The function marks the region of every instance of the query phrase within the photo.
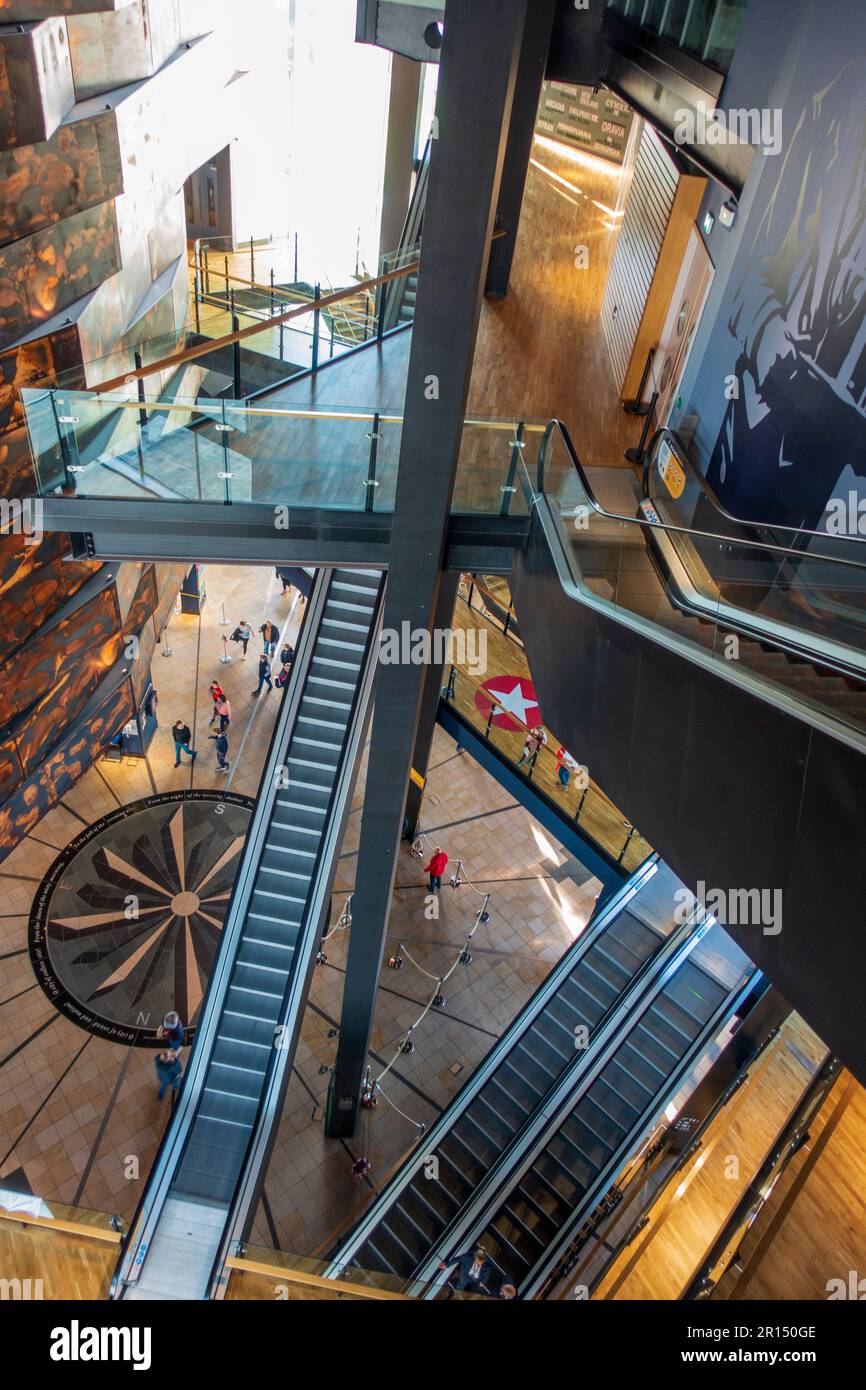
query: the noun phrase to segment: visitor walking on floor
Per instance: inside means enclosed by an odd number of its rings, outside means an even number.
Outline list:
[[[230,764],[226,757],[228,750],[228,740],[225,732],[221,731],[219,733],[209,735],[209,738],[215,742],[215,746],[217,757],[217,766],[219,771],[228,771]]]
[[[213,709],[212,716],[209,722],[212,726],[218,718],[217,709],[218,704],[225,699],[225,694],[218,682],[212,681],[209,687],[209,692],[213,701]]]
[[[235,638],[241,643],[243,648],[242,659],[246,659],[248,644],[253,635],[253,631],[246,620],[241,620],[236,630],[237,637]]]
[[[547,736],[543,726],[538,724],[528,732],[524,745],[521,757],[518,761],[517,767],[527,761],[530,771],[534,768],[539,750],[547,744]]]
[[[263,640],[265,655],[271,657],[275,654],[276,646],[279,639],[279,630],[271,620],[266,620],[260,629]]]
[[[165,1049],[157,1054],[155,1061],[155,1066],[158,1082],[158,1101],[163,1099],[166,1089],[170,1086],[173,1092],[177,1092],[182,1074],[182,1067],[179,1054],[171,1049]]]
[[[556,768],[558,779],[563,789],[568,789],[571,773],[577,770],[579,765],[562,744],[557,750],[556,757],[557,761]]]
[[[429,875],[429,886],[430,892],[438,892],[441,887],[441,880],[448,862],[448,855],[437,846],[425,870]]]
[[[181,753],[186,753],[194,763],[198,753],[191,748],[191,729],[181,720],[177,720],[173,726],[172,731],[175,748],[175,767],[180,767]]]
[[[252,693],[254,697],[258,696],[265,683],[270,691],[273,687],[271,677],[271,667],[266,653],[259,657],[259,663],[258,674],[259,678],[257,687]]]
[[[219,732],[223,734],[231,721],[231,708],[227,697],[223,695],[219,702],[215,704],[215,713],[219,718]]]
[[[181,1019],[176,1011],[168,1011],[164,1017],[163,1023],[158,1031],[158,1036],[173,1050],[179,1052],[185,1041],[185,1031]]]

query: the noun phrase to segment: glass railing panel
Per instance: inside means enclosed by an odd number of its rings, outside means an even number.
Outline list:
[[[378,512],[392,512],[395,506],[397,477],[402,434],[402,420],[398,415],[380,416],[376,428],[377,432],[375,466],[367,485],[370,493],[369,509]],[[370,429],[372,434],[374,428],[371,423]]]
[[[363,511],[366,503],[373,415],[370,411],[338,408],[315,411],[269,406],[266,399],[251,403],[226,403],[227,422],[236,426],[237,434],[231,437],[231,450],[244,458],[250,472],[250,496],[247,500],[300,507],[315,507],[349,511]]]
[[[521,422],[517,420],[487,420],[476,417],[467,419],[462,435],[452,505],[452,512],[512,515],[527,515],[526,501],[517,476],[521,460],[528,459],[524,466],[529,466],[541,435],[538,422]]]

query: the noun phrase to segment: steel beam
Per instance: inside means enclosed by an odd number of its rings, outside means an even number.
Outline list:
[[[550,45],[557,0],[534,0],[529,7],[521,48],[516,88],[509,125],[507,145],[498,201],[496,225],[507,233],[492,244],[485,289],[486,294],[500,298],[505,296],[508,289],[540,95]]]
[[[425,667],[418,725],[412,759],[412,769],[422,779],[422,783],[411,777],[407,795],[405,819],[405,832],[408,838],[413,836],[417,827],[424,796],[430,753],[438,715],[441,689],[447,678],[444,660]],[[434,631],[443,632],[452,626],[460,574],[454,572],[442,575],[434,618]]]
[[[384,632],[430,630],[435,616],[447,540],[447,530],[485,278],[527,10],[527,0],[449,0],[441,58],[437,109],[438,137],[432,143],[427,206],[404,414],[384,620]],[[409,661],[380,666],[367,776],[338,1053],[329,1093],[325,1128],[334,1137],[352,1133],[356,1124],[392,894],[425,679],[424,666]]]

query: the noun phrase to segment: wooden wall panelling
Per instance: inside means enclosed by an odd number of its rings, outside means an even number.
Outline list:
[[[701,204],[707,181],[703,176],[682,175],[679,180],[676,193],[647,298],[645,302],[628,369],[621,392],[622,400],[630,400],[636,397],[648,351],[657,345],[663,329],[691,233]]]

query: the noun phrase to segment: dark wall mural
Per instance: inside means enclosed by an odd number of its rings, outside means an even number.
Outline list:
[[[718,272],[698,344],[682,385],[683,412],[701,416],[698,444],[710,481],[730,511],[752,518],[823,530],[828,500],[853,488],[866,496],[866,394],[866,115],[862,96],[866,82],[866,54],[851,56],[846,42],[848,4],[832,0],[816,15],[798,2],[791,5],[790,55],[776,33],[745,32],[730,75],[735,82],[738,64],[750,71],[739,79],[739,101],[781,111],[781,153],[756,158],[733,234],[717,226],[707,243]],[[757,57],[770,44],[779,62],[769,69]],[[786,91],[778,96],[778,72],[789,73]]]
[[[68,562],[63,557],[69,553],[69,538],[61,534],[47,534],[37,545],[27,546],[22,536],[0,536],[0,660],[7,661],[11,653],[30,637],[38,620],[47,620],[101,568],[101,562]]]

